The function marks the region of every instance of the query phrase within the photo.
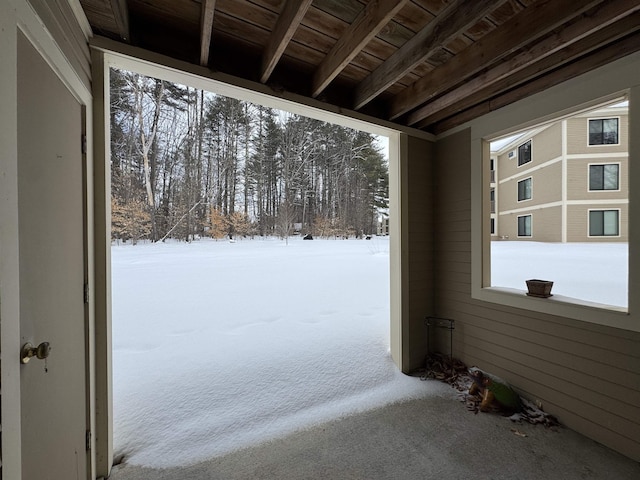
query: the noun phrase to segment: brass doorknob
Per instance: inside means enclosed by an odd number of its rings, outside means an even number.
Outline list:
[[[39,359],[45,359],[49,356],[51,349],[49,342],[44,342],[40,343],[36,348],[29,342],[22,346],[20,357],[21,357],[21,363],[25,364],[29,362],[31,358],[35,356]]]

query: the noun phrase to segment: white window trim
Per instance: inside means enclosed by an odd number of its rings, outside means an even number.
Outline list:
[[[547,299],[528,297],[524,289],[510,289],[491,287],[490,278],[490,256],[491,242],[487,227],[482,224],[487,219],[488,205],[488,168],[484,162],[490,155],[490,141],[506,136],[516,131],[526,131],[544,122],[556,121],[582,112],[586,112],[628,96],[630,117],[640,117],[640,81],[636,73],[640,70],[640,51],[615,61],[485,115],[448,133],[453,133],[470,127],[471,143],[471,238],[472,242],[471,295],[474,300],[520,309],[523,315],[532,312],[551,315],[547,320],[563,325],[596,324],[623,330],[640,332],[640,295],[629,295],[627,309],[590,302],[555,294]],[[629,292],[640,291],[640,243],[629,242]],[[640,135],[636,133],[640,127],[629,124],[631,129],[627,138],[629,146],[629,163],[640,158]],[[629,188],[640,188],[640,169],[629,169],[628,174]],[[634,218],[634,212],[640,212],[640,196],[629,198],[629,217]],[[631,222],[628,226],[629,238],[640,238],[640,222]]]
[[[529,179],[531,180],[531,196],[528,198],[521,200],[517,198],[517,203],[529,202],[529,201],[533,200],[533,176],[529,176],[522,179],[523,180],[518,180],[516,184],[516,195],[518,198],[519,192],[519,184]]]
[[[529,214],[522,215],[518,215],[517,218],[517,223],[516,227],[517,233],[517,238],[533,238],[533,215],[529,213]],[[520,235],[519,228],[519,219],[524,217],[530,217],[530,235]]]
[[[589,208],[587,211],[587,238],[600,239],[613,239],[621,237],[621,208],[605,208],[601,207],[599,208]],[[590,211],[618,211],[618,235],[590,235]]]
[[[622,166],[621,162],[596,162],[592,163],[588,163],[587,168],[587,191],[590,193],[595,193],[597,194],[609,192],[621,192],[621,179],[622,175],[621,174]],[[600,165],[618,165],[618,189],[600,189],[592,190],[590,187],[591,184],[590,179],[590,166],[598,166]]]
[[[621,145],[621,117],[616,115],[610,116],[602,116],[588,117],[586,122],[587,134],[586,138],[587,142],[587,147],[592,148],[617,146]],[[614,144],[589,144],[589,122],[592,120],[605,120],[607,119],[617,119],[618,123],[618,142]]]

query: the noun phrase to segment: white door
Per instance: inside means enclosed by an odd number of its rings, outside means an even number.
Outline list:
[[[83,157],[81,144],[82,122],[81,106],[25,37],[18,34],[18,190],[19,212],[20,322],[21,343],[37,344],[48,341],[52,350],[46,361],[34,358],[20,367],[21,396],[22,470],[23,479],[87,480],[87,457],[86,444],[87,416],[85,313],[83,287],[85,278],[83,208]]]

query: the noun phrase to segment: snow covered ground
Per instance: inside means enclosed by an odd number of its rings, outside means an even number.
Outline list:
[[[449,393],[437,385],[400,374],[389,355],[389,272],[388,237],[369,240],[312,240],[290,239],[288,245],[277,239],[229,242],[204,240],[190,244],[178,243],[112,247],[113,311],[114,442],[115,454],[125,454],[128,463],[161,467],[186,465],[317,423],[403,399]]]
[[[508,287],[526,290],[525,280],[534,279],[550,280],[554,282],[552,293],[603,304],[622,307],[626,307],[628,303],[628,243],[555,243],[492,241],[492,286]]]
[[[446,385],[404,376],[394,366],[389,355],[389,239],[375,237],[371,240],[312,240],[290,239],[288,245],[278,239],[229,241],[202,240],[197,242],[112,247],[113,311],[114,445],[116,455],[124,454],[128,463],[161,467],[187,465],[314,424],[400,400],[454,394]],[[523,279],[538,277],[555,280],[554,293],[572,294],[569,288],[579,282],[593,294],[615,295],[615,299],[599,297],[605,304],[622,301],[618,290],[626,288],[626,276],[620,273],[627,246],[593,246],[500,242],[494,244],[494,284],[524,289]],[[608,258],[602,265],[595,265],[596,258]],[[593,279],[602,279],[600,286],[591,287]],[[544,256],[552,266],[542,268]]]

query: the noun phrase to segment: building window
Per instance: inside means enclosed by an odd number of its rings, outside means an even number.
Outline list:
[[[638,256],[639,243],[627,240],[634,230],[629,194],[637,179],[625,164],[634,161],[630,140],[640,135],[640,123],[629,118],[631,106],[640,106],[640,95],[633,98],[592,99],[595,106],[591,111],[583,111],[585,82],[568,82],[576,91],[575,115],[571,115],[563,97],[573,91],[570,87],[549,94],[540,113],[543,123],[534,124],[532,118],[522,118],[522,112],[531,106],[530,102],[505,107],[504,115],[476,123],[472,127],[471,177],[474,189],[471,202],[472,219],[472,298],[511,307],[631,330],[640,331],[640,311],[630,288],[629,275],[639,271],[632,259]],[[589,119],[616,119],[618,145],[588,146]],[[548,302],[513,293],[524,290],[525,278],[548,278],[555,281],[555,299]],[[496,157],[497,183],[489,184],[490,159]],[[541,142],[549,152],[542,161],[538,149],[533,157],[533,144],[536,140]],[[496,213],[490,213],[488,195],[495,186]],[[637,85],[637,75],[624,71],[630,85]],[[553,106],[556,102],[565,106],[557,116],[553,116]],[[495,235],[488,235],[489,221],[495,217]],[[523,201],[528,195],[528,177],[531,177],[531,199]],[[518,119],[516,127],[509,132],[509,120]],[[611,126],[600,120],[598,127],[605,130]],[[514,152],[513,160],[520,156],[519,163],[508,159],[509,152]],[[589,288],[572,288],[579,283],[590,284]],[[490,127],[499,133],[493,138],[487,132]],[[490,139],[489,146],[476,139]],[[530,157],[532,162],[517,168]],[[523,123],[529,126],[527,131],[522,130]]]
[[[589,190],[619,190],[619,164],[606,164],[602,165],[589,165]]]
[[[532,197],[532,179],[530,176],[529,178],[522,180],[518,182],[518,192],[517,197],[518,201],[530,200]]]
[[[490,229],[491,235],[495,235],[495,218],[490,218]]]
[[[619,236],[619,210],[589,210],[589,236]]]
[[[619,143],[618,122],[618,118],[610,118],[606,119],[589,119],[589,145],[602,145],[617,144]]]
[[[528,141],[518,147],[518,166],[521,166],[527,163],[531,162],[532,158],[531,153],[531,140]]]
[[[524,216],[518,216],[518,237],[532,237],[532,215],[526,215]]]

